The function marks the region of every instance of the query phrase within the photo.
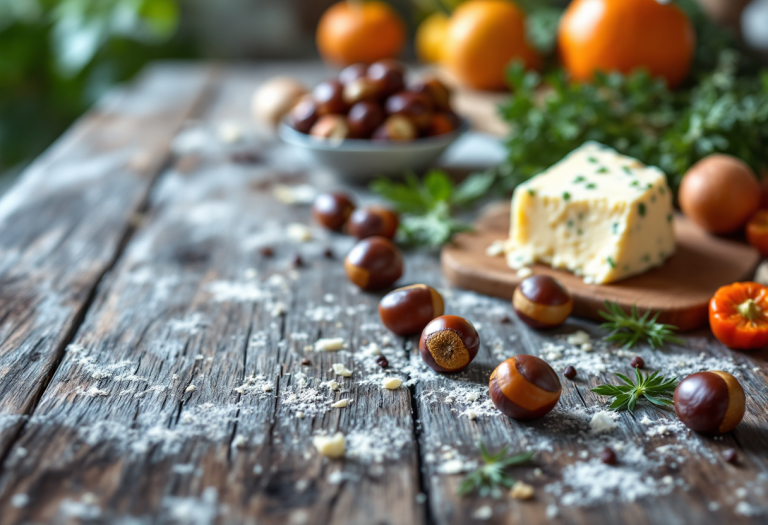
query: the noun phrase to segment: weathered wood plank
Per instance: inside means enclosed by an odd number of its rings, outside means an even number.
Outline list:
[[[273,201],[272,186],[286,177],[298,182],[304,175],[297,163],[295,173],[285,173],[288,152],[251,128],[243,111],[258,76],[231,73],[217,89],[214,105],[206,111],[200,127],[189,129],[175,141],[186,153],[158,184],[142,227],[133,237],[113,272],[105,279],[88,314],[37,409],[13,449],[0,482],[0,512],[9,523],[91,517],[98,523],[129,516],[141,521],[203,519],[205,523],[344,523],[366,521],[407,524],[423,522],[423,507],[417,503],[418,469],[409,389],[382,391],[379,380],[361,381],[374,358],[359,359],[359,346],[370,337],[360,328],[373,320],[377,298],[355,294],[344,278],[339,261],[322,258],[327,234],[316,230],[317,241],[298,244],[286,236],[286,224],[309,221],[308,209],[296,210]],[[244,166],[227,163],[228,151],[244,146],[217,143],[216,130],[227,121],[255,133],[244,142],[273,164]],[[312,447],[312,435],[320,430],[348,434],[348,460],[323,460]],[[349,351],[310,354],[312,366],[301,366],[306,349],[317,337],[343,336]],[[343,361],[354,375],[343,381],[328,370]],[[331,408],[327,404],[339,396],[352,400],[347,408]],[[334,379],[343,384],[341,394],[319,384]],[[306,264],[295,270],[290,261],[299,250]],[[349,246],[349,239],[338,239],[333,249],[342,254]],[[260,247],[268,244],[276,253],[271,259],[260,256]],[[308,383],[296,391],[301,378]]]
[[[685,523],[760,522],[768,510],[764,496],[768,483],[765,454],[758,451],[766,444],[765,352],[750,355],[731,352],[702,332],[687,337],[687,347],[653,351],[649,347],[627,352],[598,342],[599,332],[591,322],[573,320],[554,332],[536,333],[518,321],[507,302],[455,291],[447,300],[446,310],[480,322],[483,345],[473,365],[458,378],[434,376],[416,385],[417,408],[421,424],[421,449],[426,455],[431,511],[436,523],[466,523],[489,511],[488,523],[538,522],[547,519],[564,523]],[[700,369],[729,369],[739,377],[749,397],[745,421],[731,434],[715,439],[689,433],[672,412],[643,405],[633,415],[621,413],[617,429],[597,435],[590,433],[590,416],[606,407],[605,400],[588,390],[611,379],[614,371],[629,373],[631,356],[642,354],[649,368],[683,376]],[[568,364],[580,371],[575,382],[560,376],[564,391],[559,405],[549,416],[535,422],[517,422],[495,413],[486,394],[489,374],[502,359],[521,353],[531,353],[551,362],[559,375]],[[515,450],[524,448],[539,451],[533,467],[514,469],[516,477],[536,487],[536,498],[528,503],[507,498],[499,501],[455,496],[461,475],[445,473],[445,467],[460,469],[461,463],[451,463],[451,458],[479,459],[475,443],[480,439],[497,449],[506,444]],[[580,327],[594,335],[594,352],[585,352],[565,341],[565,336]],[[605,445],[617,448],[620,464],[616,467],[603,466],[596,458]],[[434,282],[434,260],[413,258],[408,263],[422,265],[418,276]],[[737,446],[744,461],[736,468],[719,458],[723,449]],[[480,401],[460,400],[468,392],[475,392]],[[469,410],[479,415],[473,422],[465,416]],[[445,443],[450,444],[449,457],[442,457]],[[513,323],[498,322],[507,315]],[[453,403],[445,404],[445,396],[453,397]]]
[[[148,72],[131,87],[115,92],[85,116],[30,168],[0,202],[0,378],[0,458],[4,455],[24,416],[34,408],[62,356],[64,347],[81,320],[93,289],[114,260],[130,230],[133,216],[142,207],[154,178],[168,158],[170,140],[177,129],[190,114],[202,95],[208,74],[201,68],[169,67]]]

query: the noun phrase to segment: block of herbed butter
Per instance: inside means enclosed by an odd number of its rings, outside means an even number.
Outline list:
[[[620,154],[608,147],[595,142],[587,142],[547,170],[518,186],[513,194],[510,238],[504,247],[508,265],[516,269],[539,261],[583,277],[585,283],[608,283],[638,274],[661,264],[674,252],[675,246],[672,218],[672,197],[663,172],[657,168],[644,165],[637,160]]]

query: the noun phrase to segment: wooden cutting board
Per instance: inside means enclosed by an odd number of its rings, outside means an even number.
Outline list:
[[[708,302],[716,290],[721,286],[742,280],[751,280],[761,256],[755,249],[744,243],[709,235],[683,216],[677,215],[674,222],[677,251],[663,266],[631,278],[607,285],[588,285],[573,274],[543,265],[531,266],[534,273],[550,275],[559,280],[574,296],[574,315],[599,320],[598,310],[603,308],[605,300],[615,301],[627,311],[635,303],[641,313],[648,309],[661,312],[660,321],[676,325],[682,330],[692,330],[708,323]],[[514,289],[522,279],[506,265],[504,258],[487,256],[484,251],[493,241],[507,238],[510,224],[510,204],[498,204],[489,208],[475,224],[476,231],[457,235],[454,242],[444,247],[441,255],[442,269],[447,279],[456,286],[488,295],[511,299]]]

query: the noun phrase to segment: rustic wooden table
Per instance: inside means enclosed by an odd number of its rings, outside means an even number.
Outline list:
[[[414,349],[415,339],[392,337],[379,322],[376,307],[380,294],[360,293],[345,280],[341,261],[352,241],[312,227],[312,240],[297,243],[288,232],[292,223],[311,225],[308,207],[279,201],[287,186],[310,185],[315,190],[339,186],[325,173],[308,165],[251,120],[248,100],[258,82],[279,72],[297,74],[312,82],[324,74],[318,64],[214,67],[167,64],[153,67],[131,86],[112,94],[84,117],[27,171],[0,203],[0,523],[45,523],[462,524],[485,520],[490,523],[765,523],[768,515],[767,352],[730,353],[704,331],[687,336],[687,344],[655,352],[645,347],[629,353],[602,343],[595,323],[574,319],[553,333],[535,333],[519,323],[506,302],[447,287],[436,255],[423,252],[407,253],[404,282],[427,282],[445,292],[448,312],[469,317],[479,328],[483,347],[468,372],[450,378],[426,371]],[[716,439],[690,434],[670,411],[642,405],[634,414],[620,413],[614,428],[596,434],[589,422],[606,404],[588,389],[617,371],[627,372],[635,352],[666,373],[683,375],[702,369],[726,369],[738,375],[748,394],[746,418],[734,432]],[[515,422],[495,412],[487,396],[487,379],[497,363],[520,352],[541,355],[559,371],[571,363],[580,371],[576,381],[565,380],[561,403],[549,416],[535,422]],[[473,466],[480,438],[492,448],[537,451],[534,465],[511,469],[515,477],[536,487],[533,501],[456,496],[462,473]],[[339,430],[347,435],[347,458],[335,461],[321,457],[312,446],[312,435]],[[342,337],[348,347],[334,354],[307,351],[319,337]],[[593,334],[593,351],[566,342],[578,328]],[[595,458],[607,444],[616,448],[620,464],[609,468]],[[380,387],[384,375],[402,377],[405,386],[391,392]],[[739,451],[739,465],[725,464],[720,453],[731,446]],[[353,372],[349,379],[333,376],[333,363],[342,363]],[[374,363],[377,346],[391,363],[385,371]],[[350,400],[346,409],[329,407],[337,398]],[[352,188],[361,201],[372,199],[363,188]],[[299,253],[305,264],[295,269],[290,260]],[[272,258],[260,253],[265,245],[275,250]],[[322,255],[329,246],[336,257]]]

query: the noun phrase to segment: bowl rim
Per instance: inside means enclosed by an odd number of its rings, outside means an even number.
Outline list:
[[[286,119],[282,120],[278,127],[278,135],[286,143],[316,150],[359,152],[379,152],[426,149],[431,149],[441,147],[451,143],[470,129],[470,121],[460,116],[461,124],[452,132],[430,137],[422,137],[408,141],[377,141],[369,139],[353,139],[333,140],[323,139],[299,132],[288,125]]]

